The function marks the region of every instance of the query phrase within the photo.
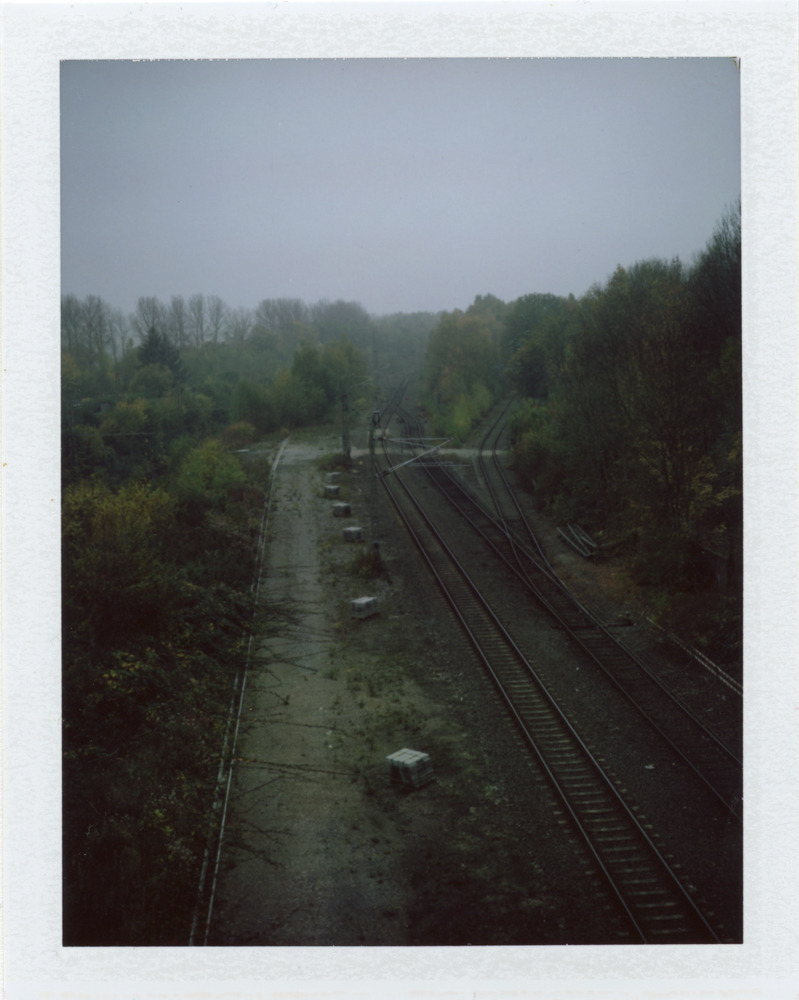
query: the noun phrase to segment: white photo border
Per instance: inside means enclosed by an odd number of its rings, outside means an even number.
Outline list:
[[[797,4],[793,3],[499,2],[302,4],[284,1],[258,4],[6,5],[2,8],[2,371],[3,877],[4,973],[7,997],[90,998],[220,997],[465,998],[681,997],[796,998],[799,987],[797,940],[799,815],[798,690],[799,572],[797,318]],[[348,58],[373,57],[728,57],[740,60],[742,121],[742,201],[744,276],[746,874],[744,944],[735,946],[668,947],[382,948],[63,948],[61,942],[60,593],[60,456],[59,350],[60,338],[59,66],[64,59]]]

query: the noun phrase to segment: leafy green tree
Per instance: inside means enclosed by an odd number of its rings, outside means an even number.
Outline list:
[[[321,344],[346,338],[362,350],[369,349],[374,333],[374,327],[371,317],[360,303],[338,300],[332,303],[322,299],[310,308],[311,322],[317,333]]]
[[[142,628],[149,630],[162,619],[170,605],[173,576],[161,558],[162,539],[174,523],[176,507],[174,498],[161,489],[138,483],[130,483],[113,493],[105,484],[84,480],[65,490],[62,509],[62,530],[64,542],[64,577],[67,613],[72,627],[86,628],[95,641],[102,643],[112,636],[117,640]]]
[[[515,388],[524,396],[545,398],[562,364],[574,314],[574,301],[547,294],[530,294],[522,297],[510,305],[504,317],[504,351],[509,358],[508,375]]]
[[[481,316],[494,324],[503,322],[508,309],[507,304],[491,293],[483,295],[478,294],[471,305],[467,308],[466,312],[468,315]]]
[[[107,450],[102,435],[96,427],[85,424],[78,424],[73,429],[71,439],[67,445],[73,450],[70,456],[64,455],[71,459],[71,468],[66,481],[71,481],[82,476],[87,476],[102,468],[106,460]]]
[[[366,378],[367,365],[364,355],[352,342],[348,337],[341,337],[336,340],[325,344],[320,351],[320,362],[326,394],[329,402],[334,402],[342,390],[354,390],[357,383]]]
[[[275,424],[278,427],[290,429],[301,425],[310,419],[306,406],[306,401],[303,391],[303,386],[292,374],[288,368],[283,368],[278,371],[270,388],[269,397],[271,401]]]
[[[245,421],[239,421],[229,425],[221,434],[219,439],[223,447],[227,450],[236,450],[244,448],[256,440],[256,427]]]
[[[117,453],[124,455],[142,455],[149,447],[148,439],[153,430],[150,410],[145,400],[138,398],[131,400],[124,400],[119,403],[103,417],[99,429],[104,440],[112,446]]]
[[[604,286],[595,286],[581,299],[549,314],[546,298],[520,300],[506,318],[506,329],[516,349],[509,366],[517,386],[540,398],[545,379],[548,388],[547,407],[522,409],[514,433],[517,461],[564,514],[586,518],[593,525],[633,531],[638,539],[638,573],[648,583],[688,588],[698,586],[702,573],[696,556],[701,546],[718,544],[729,553],[729,579],[739,579],[741,470],[740,367],[740,229],[734,212],[724,219],[691,270],[678,261],[649,260],[616,270]],[[548,359],[558,323],[562,324],[555,363]]]
[[[374,317],[373,322],[376,333],[372,341],[371,358],[372,369],[376,374],[382,370],[399,371],[415,368],[422,369],[424,362],[424,357],[430,334],[440,321],[440,314],[424,312],[400,313]]]
[[[151,366],[160,366],[170,372],[173,385],[180,385],[186,381],[187,373],[181,361],[178,349],[171,344],[167,337],[151,326],[137,351],[139,366],[143,368]]]
[[[166,395],[174,384],[174,376],[171,370],[161,363],[150,363],[140,367],[129,383],[127,391],[128,395],[132,397],[158,398]]]
[[[186,457],[181,466],[177,483],[179,495],[184,499],[214,505],[223,504],[230,490],[244,482],[246,476],[239,461],[225,449],[218,439],[209,439],[193,449]]]
[[[594,288],[582,301],[579,316],[579,335],[570,343],[562,373],[562,428],[580,464],[589,471],[603,497],[605,514],[629,509],[629,497],[635,496],[638,511],[678,530],[686,514],[687,486],[701,444],[703,403],[697,373],[684,365],[687,337],[684,276],[679,262],[646,261],[627,270],[618,268],[605,288]]]
[[[246,422],[263,432],[271,430],[275,422],[274,403],[270,393],[261,385],[250,379],[243,378],[238,381],[232,394],[230,412],[233,422]]]
[[[302,406],[296,417],[304,424],[322,419],[327,409],[330,396],[327,377],[318,348],[314,345],[306,342],[300,345],[294,356],[291,369],[291,376],[298,386],[302,400]]]
[[[692,309],[692,327],[695,351],[702,356],[718,359],[727,340],[741,337],[742,283],[742,251],[740,201],[725,212],[692,269],[689,280]]]
[[[425,381],[426,391],[439,428],[460,439],[468,430],[469,426],[485,412],[502,389],[501,322],[495,315],[486,313],[482,307],[463,312],[459,310],[443,314],[438,325],[430,335],[425,361]]]
[[[706,419],[713,433],[713,501],[703,510],[701,525],[721,550],[727,552],[727,582],[729,591],[739,601],[742,589],[743,483],[742,419],[742,292],[741,269],[742,247],[740,201],[724,214],[689,276],[689,291],[694,349],[708,372],[708,385]]]
[[[64,937],[67,945],[183,944],[204,846],[204,834],[232,677],[243,662],[254,607],[246,592],[252,567],[252,525],[257,529],[262,501],[262,490],[242,491],[232,511],[217,510],[213,519],[191,523],[175,496],[154,485],[127,483],[115,491],[95,479],[68,486],[64,492],[64,666],[63,675]],[[220,475],[208,476],[211,491]]]

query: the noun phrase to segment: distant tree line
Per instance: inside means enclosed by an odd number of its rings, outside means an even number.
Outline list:
[[[216,432],[231,423],[247,424],[256,435],[336,418],[343,395],[357,393],[365,408],[382,372],[419,363],[429,331],[438,319],[431,314],[405,314],[372,318],[358,303],[321,301],[310,306],[296,299],[264,299],[254,310],[232,309],[216,296],[173,297],[168,305],[152,297],[139,298],[135,312],[127,318],[95,295],[82,300],[66,294],[62,300],[62,448],[65,481],[72,482],[96,469],[118,479],[153,468],[178,441]]]
[[[459,443],[467,436],[473,424],[483,416],[494,402],[507,388],[504,372],[506,360],[503,351],[503,321],[509,307],[493,295],[478,295],[473,304],[464,311],[458,310],[443,314],[429,338],[424,367],[425,400],[435,430]]]
[[[491,296],[478,297],[469,309],[445,314],[431,334],[426,357],[426,402],[438,431],[459,441],[511,384],[521,399],[513,424],[514,464],[533,488],[536,501],[558,521],[578,520],[603,537],[605,551],[628,551],[636,583],[670,593],[664,600],[664,617],[673,612],[691,632],[729,658],[739,655],[742,565],[741,211],[737,206],[724,215],[702,252],[688,267],[678,260],[647,260],[616,270],[604,285],[596,285],[580,298],[530,293],[507,305]],[[726,594],[718,598],[710,574],[725,579]]]

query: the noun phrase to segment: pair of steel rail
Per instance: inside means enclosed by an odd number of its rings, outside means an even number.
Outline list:
[[[483,446],[495,431],[495,426],[483,437],[478,459],[483,477],[496,509],[496,516],[488,512],[446,468],[427,467],[448,500],[505,563],[524,589],[532,595],[587,654],[608,679],[731,814],[742,821],[742,761],[739,752],[702,720],[697,713],[667,685],[641,656],[628,647],[613,628],[605,624],[566,587],[551,567],[496,456],[496,440],[491,449],[491,466],[486,462]],[[531,548],[504,512],[509,497],[518,516],[515,520],[535,547]],[[496,486],[498,481],[506,496],[501,497]]]
[[[410,465],[394,466],[384,436],[381,459],[375,454],[376,470],[394,506],[529,747],[552,786],[620,907],[628,939],[646,943],[718,943],[722,941],[662,852],[553,697],[528,658],[510,634],[470,574],[431,519],[409,481]],[[540,571],[553,582],[557,579],[539,546],[538,559],[529,552],[524,558],[539,562]],[[427,457],[426,468],[440,484],[443,472]],[[383,409],[384,427],[399,408],[398,402]],[[404,413],[405,427],[413,426],[413,415]],[[515,538],[511,547],[522,545]]]

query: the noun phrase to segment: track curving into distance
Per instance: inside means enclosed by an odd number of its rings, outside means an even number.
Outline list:
[[[536,672],[529,659],[504,626],[486,597],[433,523],[411,485],[405,467],[393,463],[385,439],[380,453],[374,452],[375,468],[394,506],[522,734],[524,740],[551,783],[618,904],[628,940],[644,943],[720,943],[720,938],[666,858],[577,731]],[[387,406],[383,411],[386,424],[391,415]]]
[[[621,640],[614,630],[591,611],[564,585],[552,568],[508,480],[497,454],[497,443],[507,416],[507,406],[483,436],[478,455],[480,469],[495,509],[491,511],[435,457],[425,458],[424,470],[452,506],[515,575],[524,590],[551,614],[560,627],[582,648],[608,680],[633,705],[650,726],[738,822],[742,819],[742,793],[743,773],[740,746],[733,746],[733,740],[740,740],[740,732],[722,738],[664,683],[647,663]],[[406,412],[402,414],[406,425],[420,431],[416,417]],[[484,453],[490,440],[490,462]]]

